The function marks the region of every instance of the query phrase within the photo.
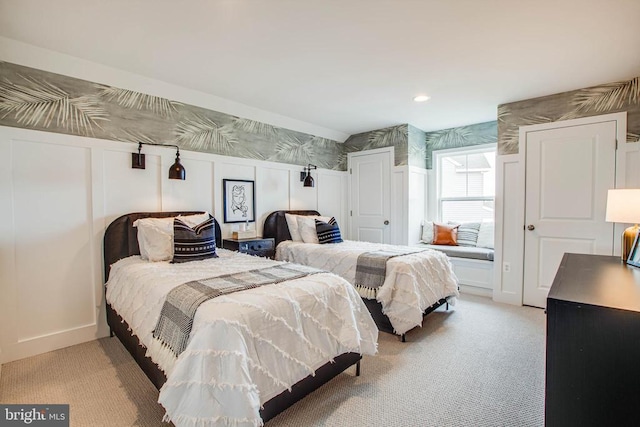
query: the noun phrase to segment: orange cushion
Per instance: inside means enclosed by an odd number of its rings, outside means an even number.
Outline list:
[[[449,225],[434,223],[434,239],[433,244],[438,245],[457,245],[457,233],[459,225]]]

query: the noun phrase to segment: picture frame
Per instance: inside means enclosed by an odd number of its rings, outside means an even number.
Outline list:
[[[255,182],[250,180],[223,179],[223,197],[224,223],[232,223],[255,222]]]
[[[637,233],[633,244],[627,260],[627,264],[637,267],[640,267],[640,233]]]

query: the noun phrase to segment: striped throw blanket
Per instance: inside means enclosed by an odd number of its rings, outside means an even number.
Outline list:
[[[388,249],[366,252],[359,255],[357,260],[355,278],[355,286],[361,290],[366,290],[373,298],[379,287],[383,285],[386,277],[386,264],[389,259],[396,257],[424,251],[424,249],[418,249],[414,250],[403,248],[401,249]]]
[[[177,356],[185,350],[188,341],[196,311],[201,304],[213,298],[230,293],[256,288],[265,285],[278,283],[324,272],[315,268],[293,264],[283,264],[270,267],[214,277],[188,282],[178,286],[169,292],[163,305],[159,319],[153,332],[153,337]]]

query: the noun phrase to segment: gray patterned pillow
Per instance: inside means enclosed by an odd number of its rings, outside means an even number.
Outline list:
[[[215,230],[214,220],[211,216],[209,219],[199,224],[192,228],[177,218],[174,218],[173,229],[174,227],[174,252],[173,263],[179,263],[218,257],[216,253]]]
[[[479,222],[474,222],[472,223],[461,223],[458,229],[457,242],[458,246],[471,246],[475,247],[478,239],[478,236],[481,223]]]

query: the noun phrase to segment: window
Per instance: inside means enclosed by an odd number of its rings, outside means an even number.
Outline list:
[[[437,195],[438,217],[441,222],[475,222],[494,219],[495,187],[495,168],[496,148],[494,144],[466,147],[459,149],[442,150],[434,152],[435,165],[437,180]]]

